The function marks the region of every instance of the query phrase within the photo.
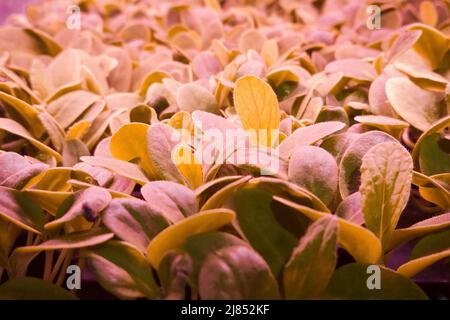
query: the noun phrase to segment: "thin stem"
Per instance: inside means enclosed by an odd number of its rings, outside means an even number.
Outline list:
[[[50,279],[51,282],[53,282],[56,277],[57,276],[62,264],[63,264],[65,258],[67,254],[67,250],[62,250],[59,255],[53,268],[51,272]]]
[[[66,256],[65,256],[63,265],[61,269],[60,270],[58,278],[56,284],[60,287],[66,275],[66,272],[67,268],[71,262],[73,255],[73,250],[67,250]]]
[[[49,280],[50,278],[53,262],[54,251],[45,251],[45,261],[44,274],[43,279],[45,280]]]
[[[39,244],[40,240],[41,242],[41,238],[38,234],[34,239],[33,243],[32,244],[32,245],[36,245]]]
[[[32,245],[33,241],[33,235],[34,237],[33,233],[29,232],[27,232],[27,235],[26,246],[28,246]]]

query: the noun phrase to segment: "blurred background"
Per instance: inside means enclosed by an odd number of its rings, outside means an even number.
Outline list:
[[[26,6],[30,3],[36,2],[38,0],[0,0],[0,23],[3,23],[8,16],[13,13],[20,13],[24,12]]]

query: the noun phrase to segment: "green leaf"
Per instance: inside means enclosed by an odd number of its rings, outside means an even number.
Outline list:
[[[48,165],[40,162],[35,163],[31,163],[25,158],[18,154],[14,152],[4,152],[0,154],[0,185],[6,187],[17,189],[21,189],[25,186],[28,181],[42,172],[48,168]]]
[[[450,229],[446,229],[448,230],[441,231],[427,236],[423,238],[418,242],[414,248],[411,253],[411,259],[415,259],[439,252],[450,248]]]
[[[0,130],[3,130],[15,135],[30,141],[28,142],[38,149],[47,154],[54,157],[58,161],[62,161],[62,158],[60,154],[48,146],[32,136],[21,124],[13,120],[6,118],[0,118]]]
[[[62,212],[58,209],[56,219],[46,224],[45,229],[50,230],[55,229],[80,217],[82,217],[87,221],[92,222],[96,220],[100,212],[108,205],[111,200],[111,195],[106,189],[97,187],[91,187],[74,193],[73,198],[65,201],[71,201],[70,206],[64,208]]]
[[[147,143],[145,147],[148,153],[150,161],[158,176],[163,178],[163,180],[168,180],[184,184],[184,179],[172,158],[175,148],[179,145],[181,137],[179,132],[170,126],[160,123],[155,123],[148,128],[146,139]]]
[[[432,133],[427,136],[421,140],[421,144],[419,153],[419,158],[420,168],[422,172],[427,175],[433,175],[441,173],[446,173],[450,172],[450,141],[444,138],[438,133]]]
[[[380,268],[380,289],[374,288],[370,290],[368,284],[373,284],[369,277],[373,277],[377,276],[376,271],[372,271],[368,269],[372,265],[352,263],[339,268],[333,275],[326,291],[326,296],[332,299],[355,300],[421,300],[428,299],[425,293],[415,284],[412,281],[398,273],[382,266],[374,266]]]
[[[361,209],[361,195],[359,192],[355,192],[344,199],[341,202],[338,206],[335,212],[337,216],[355,224],[360,225],[364,224],[364,218]]]
[[[411,252],[411,261],[409,261],[398,268],[398,272],[408,277],[412,277],[438,261],[450,256],[450,228],[427,236],[419,241]]]
[[[290,158],[288,170],[288,176],[289,180],[302,187],[310,191],[322,200],[325,205],[329,206],[337,194],[338,182],[338,167],[333,156],[323,149],[315,146],[306,146],[297,148]]]
[[[412,178],[413,163],[410,154],[404,147],[397,143],[389,142],[385,142],[377,145],[371,148],[365,155],[362,160],[361,171],[361,184],[360,188],[362,208],[366,226],[378,236],[384,246],[388,244],[391,235],[397,224],[401,214],[407,204],[409,197]]]
[[[0,300],[77,300],[76,296],[64,289],[54,284],[37,278],[26,277],[12,279],[0,285]]]
[[[182,246],[182,249],[188,253],[192,259],[193,267],[193,272],[192,276],[194,280],[193,282],[196,283],[199,271],[209,253],[213,253],[218,250],[226,247],[235,246],[248,246],[248,244],[242,240],[228,233],[222,232],[209,232],[195,235],[188,238]]]
[[[299,244],[294,250],[291,258],[285,267],[283,274],[283,280],[286,299],[313,299],[318,297],[326,287],[333,273],[336,264],[337,256],[336,254],[337,244],[338,222],[336,217],[332,215],[327,215],[311,224],[304,236],[300,240]]]
[[[194,284],[190,281],[190,277],[193,270],[192,261],[190,255],[184,252],[180,252],[173,250],[167,253],[162,260],[158,268],[158,277],[161,283],[162,289],[165,299],[170,300],[183,300],[191,298],[186,296],[188,286]]]
[[[176,222],[186,217],[198,212],[198,203],[194,191],[180,184],[169,181],[153,181],[148,183],[141,188],[141,193],[144,199],[160,210],[160,211],[165,213],[172,222]]]
[[[201,208],[202,211],[222,207],[229,198],[233,197],[237,190],[244,186],[252,177],[250,176],[244,176],[239,179],[228,184],[220,189],[211,196],[208,199]]]
[[[394,230],[387,249],[394,248],[402,243],[422,236],[430,233],[438,231],[445,228],[450,227],[450,212],[449,212],[419,222],[407,228],[403,228]]]
[[[377,144],[390,141],[397,142],[392,136],[380,131],[369,131],[369,132],[359,135],[358,138],[354,139],[343,155],[339,167],[339,187],[342,198],[344,198],[353,193],[358,191],[360,183],[360,168],[363,156],[374,146]]]
[[[414,162],[416,166],[419,164],[419,159],[420,151],[422,143],[423,140],[430,135],[443,131],[445,128],[450,126],[450,115],[441,119],[433,124],[427,131],[423,132],[415,144],[413,149],[412,151],[412,155]]]
[[[327,212],[329,212],[329,209],[323,203],[319,198],[309,191],[291,182],[276,178],[263,176],[261,177],[257,177],[252,179],[248,182],[248,186],[252,188],[256,188],[264,190],[278,196],[283,196],[287,195],[296,201],[302,204],[313,207],[315,209]]]
[[[0,268],[8,268],[8,258],[11,250],[13,249],[17,239],[21,233],[21,229],[9,221],[1,217],[0,218]]]
[[[137,199],[113,199],[102,215],[103,224],[119,238],[135,246],[142,252],[145,252],[151,240],[159,233],[170,225],[168,217],[164,211],[159,210],[156,204],[150,203]]]
[[[361,135],[354,133],[349,133],[345,132],[347,133],[336,134],[332,136],[325,139],[319,146],[324,149],[334,156],[338,165],[340,164],[342,157],[344,153],[354,140],[358,138]]]
[[[242,231],[254,249],[264,257],[274,274],[278,275],[291,255],[293,249],[297,243],[297,239],[287,230],[282,227],[278,222],[275,217],[271,207],[272,203],[272,194],[266,191],[257,189],[243,189],[236,192],[234,200],[236,209],[237,220]]]
[[[160,294],[159,289],[154,279],[150,265],[142,253],[135,248],[123,242],[117,241],[110,241],[99,246],[82,251],[82,256],[88,258],[88,265],[94,273],[97,280],[105,289],[122,299],[127,299],[143,297],[150,299],[156,299]]]
[[[244,246],[229,246],[209,254],[201,269],[199,277],[199,292],[202,299],[210,300],[254,300],[279,299],[277,283],[270,270],[267,264],[258,254],[248,247]]]
[[[4,187],[0,187],[0,215],[10,221],[17,226],[28,231],[39,234],[42,232],[45,220],[45,215],[41,208],[25,194],[15,190]]]
[[[338,218],[339,227],[338,240],[339,244],[343,246],[355,259],[357,262],[364,263],[375,263],[380,259],[381,253],[381,244],[378,238],[369,230],[363,227],[340,218]],[[314,221],[331,214],[327,212],[321,212],[306,206],[301,205],[291,201],[275,196],[274,200],[294,209],[307,217],[313,221]]]

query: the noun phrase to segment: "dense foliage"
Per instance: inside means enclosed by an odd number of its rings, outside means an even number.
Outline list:
[[[53,0],[29,6],[24,15],[11,15],[0,30],[0,299],[61,299],[114,297],[125,299],[424,299],[437,296],[423,284],[450,285],[450,83],[450,5],[448,1],[377,1],[378,8],[360,0],[291,1],[189,0],[180,1],[94,0],[67,1]],[[74,264],[82,270],[80,288],[68,270]],[[377,8],[381,14],[381,28],[376,28]],[[239,138],[229,139],[229,131]]]

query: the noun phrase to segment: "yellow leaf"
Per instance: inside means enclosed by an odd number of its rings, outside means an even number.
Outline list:
[[[445,188],[444,185],[450,178],[450,174],[440,174],[429,177],[421,173],[414,171],[412,183],[419,187],[419,191],[421,196],[428,201],[438,205],[442,208],[445,209],[450,207],[450,191]]]
[[[369,126],[374,127],[388,133],[398,139],[399,139],[402,131],[410,125],[408,123],[398,119],[384,116],[380,115],[363,115],[354,117],[354,120],[365,125]]]
[[[114,158],[124,161],[128,161],[139,158],[139,164],[149,178],[155,178],[158,176],[152,163],[147,151],[147,132],[149,125],[141,123],[129,123],[124,125],[116,132],[112,136],[110,143],[110,152]]]
[[[5,104],[5,108],[7,112],[9,107],[11,107],[23,117],[26,123],[26,126],[30,129],[33,134],[37,136],[41,134],[43,130],[43,128],[38,119],[39,111],[24,101],[3,92],[0,92],[0,100]]]
[[[84,120],[83,120],[76,123],[69,128],[67,132],[66,137],[67,140],[74,139],[80,139],[86,134],[92,123],[92,121]]]
[[[74,169],[70,167],[54,167],[56,168],[51,168],[31,178],[23,188],[24,189],[35,189],[51,191],[69,191],[71,186],[68,182],[75,174],[80,178],[87,181],[92,179],[86,172],[79,170]]]
[[[430,1],[424,1],[420,3],[420,17],[421,21],[431,26],[435,26],[437,24],[438,20],[438,14],[435,5]]]
[[[234,105],[244,128],[249,131],[251,137],[254,142],[260,145],[267,146],[272,146],[272,143],[277,140],[280,120],[280,112],[276,95],[270,86],[262,80],[254,76],[244,76],[237,80],[234,92]],[[273,137],[275,130],[277,135]]]
[[[394,65],[397,69],[406,74],[410,77],[413,82],[422,88],[431,91],[436,91],[443,92],[445,91],[448,80],[439,74],[422,67],[399,62],[394,63]]]
[[[144,79],[141,84],[139,91],[139,95],[141,96],[145,96],[147,92],[147,89],[154,83],[161,83],[163,78],[171,78],[170,74],[164,71],[160,71],[156,70],[158,71],[153,71],[148,74]]]
[[[178,169],[183,176],[187,181],[189,185],[192,189],[198,188],[203,182],[203,176],[202,167],[199,161],[195,156],[190,148],[187,146],[182,145],[178,149],[176,153],[178,158],[174,160],[177,165]]]
[[[184,242],[189,237],[200,233],[209,232],[219,229],[232,221],[235,217],[234,212],[228,209],[217,209],[200,212],[184,219],[165,229],[154,238],[150,243],[147,250],[147,257],[153,267],[158,268],[159,264],[164,256],[169,250],[179,248]]]
[[[428,61],[433,70],[439,67],[448,49],[450,42],[450,40],[447,36],[436,29],[430,26],[421,24],[414,24],[410,26],[409,25],[408,30],[421,30],[422,34],[419,39],[415,44],[413,48],[418,53]]]
[[[73,179],[71,179],[66,182],[73,186],[75,191],[86,189],[91,187],[95,187],[96,185],[88,183]],[[128,194],[118,191],[108,188],[104,188],[105,190],[109,192],[112,198],[131,198],[132,196]]]
[[[403,275],[408,277],[412,277],[429,266],[440,260],[450,256],[450,249],[449,249],[433,254],[418,258],[410,261],[402,265],[398,268],[397,272]]]
[[[253,177],[249,176],[244,176],[237,180],[232,182],[225,186],[208,198],[201,208],[201,211],[214,209],[223,206],[224,202],[230,197],[246,183]]]
[[[439,103],[439,97],[435,93],[422,89],[407,78],[399,77],[393,77],[386,81],[386,94],[389,101],[394,109],[402,118],[421,131],[425,131],[443,116],[445,115],[445,110]]]

